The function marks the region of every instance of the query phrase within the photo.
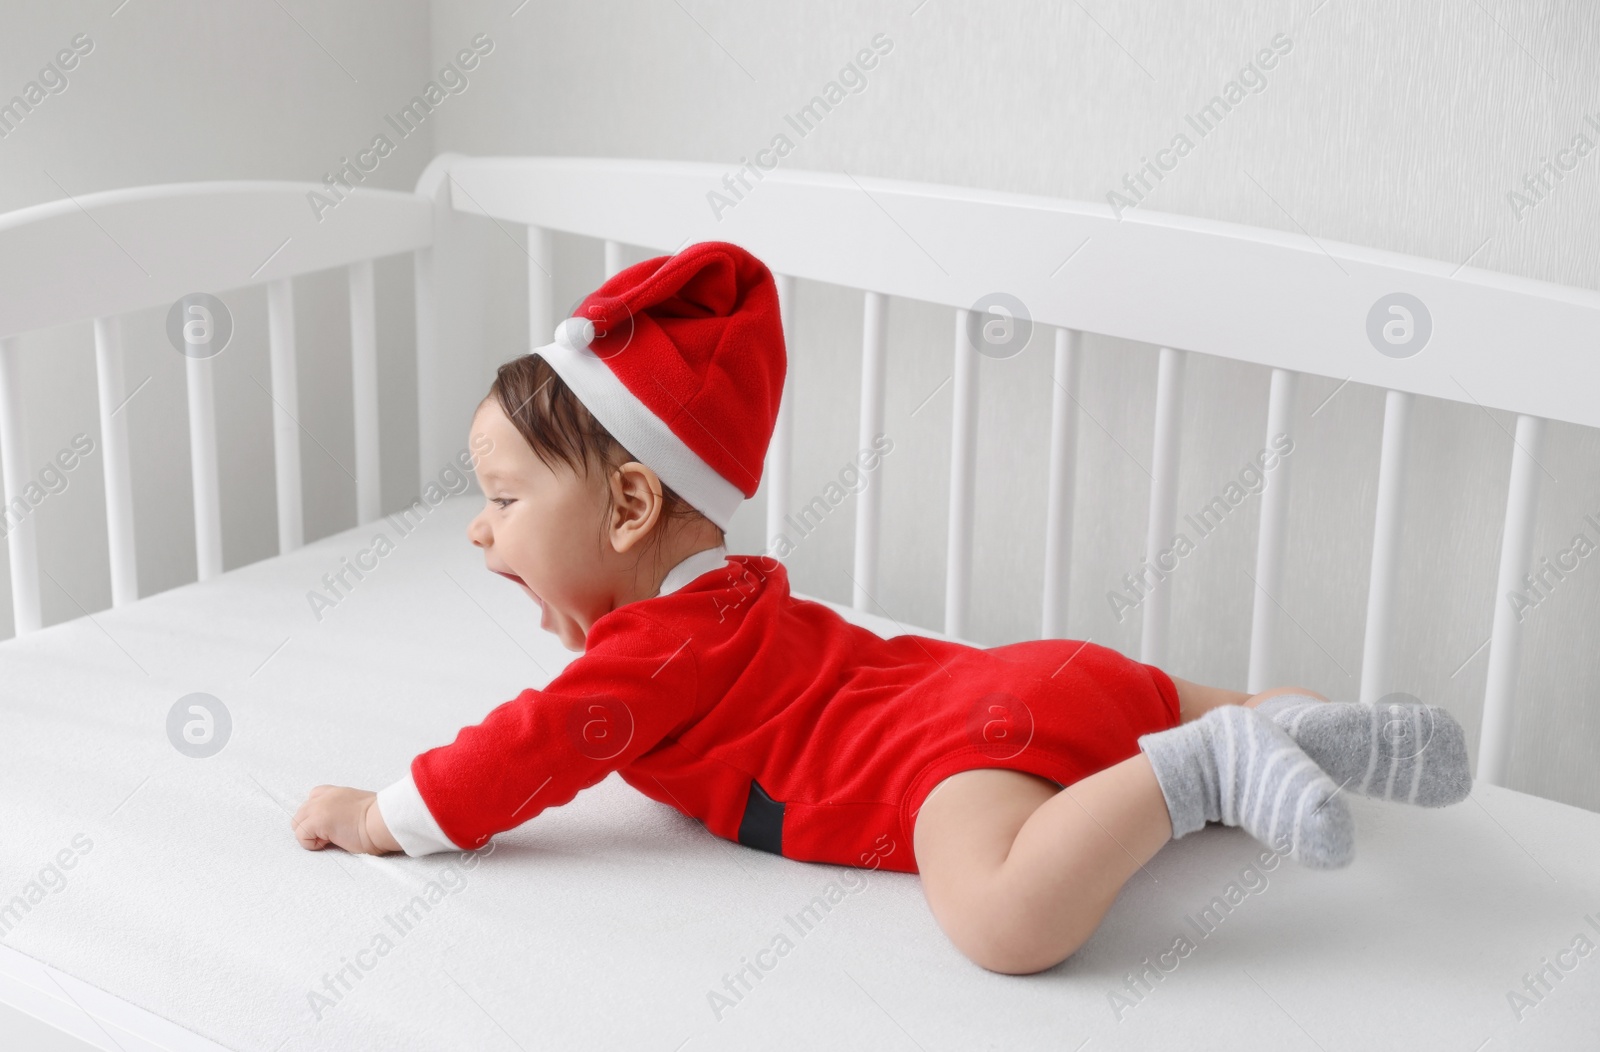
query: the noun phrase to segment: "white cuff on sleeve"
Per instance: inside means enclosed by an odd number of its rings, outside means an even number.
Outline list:
[[[387,828],[406,854],[413,857],[433,853],[462,850],[448,839],[427,807],[409,773],[377,793],[377,804]]]

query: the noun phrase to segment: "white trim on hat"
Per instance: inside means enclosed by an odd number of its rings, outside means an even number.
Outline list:
[[[633,456],[656,472],[662,481],[724,531],[745,497],[742,491],[705,462],[619,380],[610,367],[587,346],[594,332],[591,320],[571,317],[557,326],[553,342],[530,351],[544,358],[591,413]]]

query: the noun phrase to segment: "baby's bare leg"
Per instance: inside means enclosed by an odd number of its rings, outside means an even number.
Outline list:
[[[925,801],[915,820],[914,850],[926,898],[940,926],[962,952],[980,966],[1003,973],[1024,974],[1049,968],[1073,953],[1095,929],[1124,883],[1172,837],[1167,807],[1148,759],[1141,753],[1061,790],[1047,780],[1014,770],[988,769],[961,772],[943,780]]]
[[[1165,801],[1147,756],[1142,752],[1063,790],[1043,778],[1017,771],[993,768],[961,772],[943,780],[925,800],[915,819],[913,846],[926,897],[938,923],[959,949],[982,968],[1022,975],[1047,969],[1065,959],[1090,937],[1126,881],[1171,839],[1172,828]],[[1173,678],[1179,692],[1181,721],[1186,723],[1223,704],[1254,705],[1285,691],[1311,694],[1298,688],[1280,688],[1252,695]]]
[[[1172,838],[1173,825],[1149,759],[1142,752],[1061,790],[1055,783],[1025,772],[990,767],[951,775],[937,784],[917,813],[912,839],[925,897],[939,926],[968,958],[986,969],[1020,975],[1056,966],[1092,936],[1123,885]],[[1327,700],[1303,687],[1278,687],[1252,695],[1172,677],[1178,691],[1179,721],[1187,724],[1221,705],[1255,706],[1285,692]]]

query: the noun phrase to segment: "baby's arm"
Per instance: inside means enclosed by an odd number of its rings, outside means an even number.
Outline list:
[[[317,851],[331,842],[352,852],[426,854],[443,851],[479,849],[494,833],[521,825],[548,807],[558,806],[649,750],[682,726],[695,710],[699,693],[698,668],[687,640],[636,613],[616,609],[592,630],[586,650],[543,689],[528,688],[490,712],[481,723],[460,729],[453,743],[428,750],[412,760],[408,774],[376,794],[339,786],[317,786],[294,817],[294,832],[304,848]]]
[[[308,850],[320,850],[332,843],[351,853],[385,854],[400,851],[400,846],[389,830],[378,806],[376,793],[347,787],[320,785],[315,787],[293,817],[293,827],[299,843]]]

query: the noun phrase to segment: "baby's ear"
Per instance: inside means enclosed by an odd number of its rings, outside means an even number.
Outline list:
[[[665,504],[660,479],[652,469],[636,461],[628,461],[618,466],[609,477],[612,505],[608,528],[613,547],[620,555],[645,542],[661,519]]]

